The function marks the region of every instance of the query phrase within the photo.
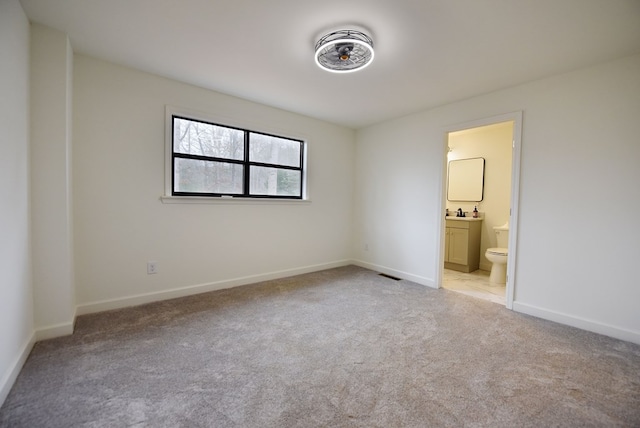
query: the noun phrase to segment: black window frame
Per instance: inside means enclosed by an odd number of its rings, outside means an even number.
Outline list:
[[[269,199],[277,199],[300,200],[304,199],[305,175],[305,141],[298,139],[265,132],[252,130],[191,117],[180,114],[171,114],[171,195],[174,196],[234,198]],[[243,132],[244,138],[244,155],[242,160],[176,152],[175,139],[175,119],[181,119],[226,128]],[[243,166],[243,188],[242,193],[221,193],[176,191],[175,175],[175,164],[177,158],[236,164]],[[296,171],[300,172],[300,186],[298,195],[274,195],[250,194],[250,172],[252,166],[272,168]],[[298,167],[288,165],[250,161],[250,134],[258,134],[300,143],[300,155]]]

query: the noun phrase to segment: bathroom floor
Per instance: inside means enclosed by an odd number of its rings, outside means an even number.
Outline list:
[[[465,273],[447,269],[444,269],[442,284],[443,288],[493,302],[503,305],[506,305],[505,294],[506,286],[491,286],[489,283],[489,272],[481,270],[477,270],[470,273]]]

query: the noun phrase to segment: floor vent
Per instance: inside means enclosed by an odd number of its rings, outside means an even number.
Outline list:
[[[379,273],[380,276],[391,279],[396,281],[400,281],[402,279],[397,277],[396,277],[382,273]]]

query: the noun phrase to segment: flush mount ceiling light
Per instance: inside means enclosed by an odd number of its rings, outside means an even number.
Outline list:
[[[328,34],[319,39],[315,47],[315,60],[318,66],[330,72],[343,73],[356,71],[366,67],[371,63],[374,57],[373,42],[369,36],[359,31],[353,30],[340,30]]]

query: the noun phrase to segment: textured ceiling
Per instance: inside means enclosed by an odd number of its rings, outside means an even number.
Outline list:
[[[30,20],[65,32],[69,35],[74,52],[99,58],[257,102],[354,128],[358,128],[392,118],[608,60],[640,52],[640,0],[334,0],[316,1],[288,0],[20,0]],[[335,74],[323,71],[314,64],[313,49],[318,38],[329,31],[354,27],[366,30],[374,39],[376,54],[374,63],[359,73]]]

